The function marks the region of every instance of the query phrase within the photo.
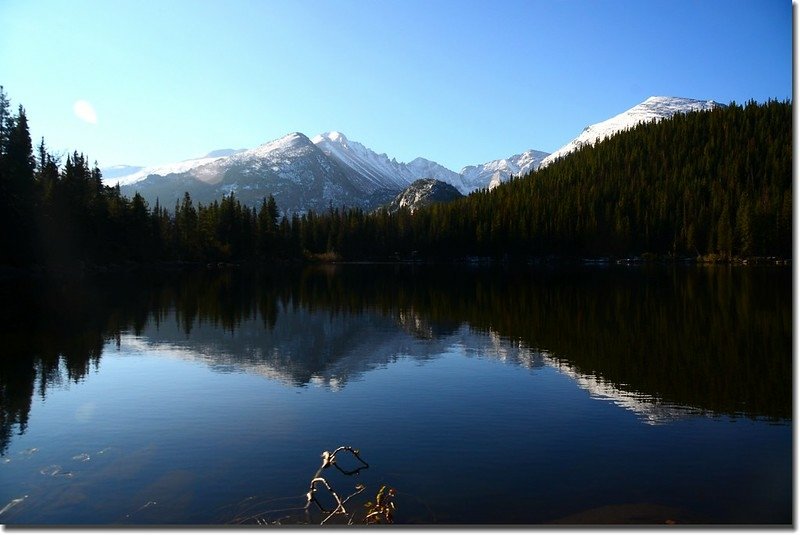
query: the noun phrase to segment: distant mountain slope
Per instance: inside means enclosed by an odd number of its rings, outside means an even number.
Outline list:
[[[142,166],[135,166],[120,164],[122,165],[116,165],[104,168],[101,171],[103,179],[108,183],[113,182],[115,185],[118,180],[134,174],[144,169]]]
[[[442,181],[431,178],[415,180],[411,185],[398,195],[387,207],[388,212],[395,212],[400,209],[406,207],[410,209],[412,213],[421,207],[428,206],[437,202],[449,202],[464,196],[452,185]]]
[[[130,196],[138,191],[152,204],[157,197],[166,206],[183,196],[184,191],[188,191],[196,202],[209,203],[233,192],[243,204],[253,206],[269,195],[273,195],[280,208],[289,212],[305,212],[309,210],[325,210],[331,204],[370,207],[369,197],[371,192],[364,189],[363,184],[357,183],[302,133],[294,133],[252,149],[221,157],[190,160],[183,166],[165,166],[166,174],[150,174],[146,178],[121,185],[122,194]]]
[[[492,188],[505,181],[512,175],[520,175],[537,168],[539,163],[549,154],[541,151],[529,150],[523,153],[481,164],[467,166],[457,173],[433,161],[419,157],[407,163],[399,162],[395,158],[390,159],[386,154],[378,154],[359,143],[348,140],[342,133],[334,131],[319,135],[312,139],[326,154],[357,174],[363,175],[380,187],[390,188],[405,188],[416,180],[423,178],[432,178],[451,185],[465,195],[482,188]]]
[[[547,157],[549,153],[533,150],[529,150],[505,159],[496,160],[482,164],[464,167],[460,172],[466,191],[472,191],[487,187],[491,189],[508,180],[511,175],[520,176],[538,168],[543,159]]]
[[[222,157],[229,156],[243,152],[244,152],[248,149],[220,149],[209,152],[205,157],[207,158]]]
[[[342,133],[334,131],[315,136],[312,140],[323,152],[355,175],[366,181],[365,187],[383,188],[399,190],[406,187],[419,178],[435,178],[453,184],[460,183],[459,175],[435,162],[422,158],[417,158],[409,163],[398,162],[395,158],[390,159],[386,154],[379,154],[367,148],[363,144],[350,140]]]
[[[138,171],[126,175],[108,176],[105,168],[102,171],[103,177],[107,183],[114,184],[118,184],[122,187],[140,182],[152,176],[162,176],[175,175],[187,172],[193,169],[211,163],[225,156],[212,156],[210,157],[201,157],[163,165],[150,167],[138,167]]]
[[[677,113],[686,113],[692,111],[698,111],[709,110],[723,105],[711,100],[700,100],[675,97],[653,96],[641,103],[607,120],[588,126],[574,139],[542,160],[539,167],[544,167],[585,145],[594,144],[621,131],[628,129],[642,122],[656,121],[673,116]]]

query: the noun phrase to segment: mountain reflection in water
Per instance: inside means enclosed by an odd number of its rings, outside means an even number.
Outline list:
[[[528,368],[555,367],[595,397],[608,399],[653,425],[699,412],[780,421],[791,419],[791,273],[789,269],[716,267],[590,268],[517,269],[403,266],[344,266],[262,271],[217,271],[124,276],[49,283],[2,284],[2,345],[0,353],[0,453],[5,452],[15,428],[24,434],[34,392],[44,397],[49,386],[69,381],[79,382],[100,362],[105,343],[114,339],[120,348],[158,348],[160,353],[205,362],[215,370],[254,373],[300,387],[315,385],[344,389],[368,370],[386,365],[399,358],[432,359],[449,347],[480,347],[479,354]]]

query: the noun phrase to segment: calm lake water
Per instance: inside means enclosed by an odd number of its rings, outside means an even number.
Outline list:
[[[304,515],[305,495],[323,452],[344,444],[358,448],[369,467],[350,477],[329,469],[326,478],[344,496],[363,483],[367,489],[347,503],[360,515],[383,483],[395,488],[398,523],[448,524],[633,523],[792,524],[792,284],[790,268],[606,267],[521,269],[447,267],[343,266],[261,272],[221,271],[6,283],[1,285],[0,370],[0,524],[15,525],[297,523],[322,519],[314,506]],[[359,465],[340,453],[345,470]]]

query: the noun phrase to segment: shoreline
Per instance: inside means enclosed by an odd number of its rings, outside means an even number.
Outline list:
[[[0,280],[23,278],[48,278],[75,277],[143,272],[170,273],[204,270],[252,269],[318,266],[356,265],[437,266],[455,265],[469,267],[511,266],[516,267],[549,267],[566,266],[609,267],[613,266],[638,267],[658,265],[663,266],[685,266],[792,267],[792,259],[775,256],[759,257],[738,257],[726,258],[716,255],[708,255],[696,257],[674,257],[645,254],[640,256],[616,257],[566,257],[551,255],[540,257],[488,257],[470,256],[452,259],[397,258],[393,259],[346,260],[329,257],[269,261],[219,262],[177,261],[135,262],[100,264],[80,262],[45,267],[40,265],[28,267],[0,266]]]

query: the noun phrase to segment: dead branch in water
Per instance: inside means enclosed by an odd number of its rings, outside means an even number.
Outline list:
[[[366,490],[366,486],[358,482],[351,493],[346,495],[336,490],[325,474],[327,470],[334,468],[346,476],[353,476],[368,468],[369,464],[361,457],[359,450],[349,446],[340,446],[331,452],[325,451],[321,454],[322,462],[310,481],[307,493],[305,494],[306,502],[304,507],[276,509],[256,514],[246,514],[258,505],[251,503],[235,519],[236,524],[254,522],[259,525],[281,524],[281,520],[288,520],[292,523],[303,522],[299,518],[292,520],[287,516],[278,520],[267,521],[266,515],[279,512],[304,511],[306,523],[316,523],[317,519],[312,521],[311,513],[312,503],[322,515],[321,526],[336,517],[345,517],[349,526],[356,523],[372,524],[393,523],[395,489],[382,485],[373,502],[368,501],[362,505],[367,509],[363,517],[356,518],[359,508],[352,505],[351,500]],[[360,463],[354,468],[343,468],[336,458],[346,452]],[[334,504],[326,506],[320,499],[320,493],[330,495]],[[272,501],[291,499],[287,497]]]
[[[333,466],[345,475],[356,475],[362,470],[369,468],[369,464],[361,457],[359,451],[349,446],[340,446],[332,452],[324,451],[321,456],[322,462],[320,467],[311,479],[306,497],[307,501],[305,508],[307,513],[313,502],[321,512],[328,515],[321,521],[322,525],[335,516],[342,515],[348,517],[348,524],[353,524],[356,512],[349,512],[346,506],[352,498],[362,493],[366,487],[360,483],[355,486],[354,492],[342,499],[323,475],[324,471]],[[393,523],[393,515],[395,490],[383,485],[377,495],[375,505],[370,502],[366,502],[367,512],[363,522],[370,524],[375,523]],[[349,453],[359,461],[362,465],[350,470],[344,470],[337,462],[337,455],[345,451]],[[321,487],[327,490],[334,499],[336,505],[332,510],[325,507],[316,496]]]

